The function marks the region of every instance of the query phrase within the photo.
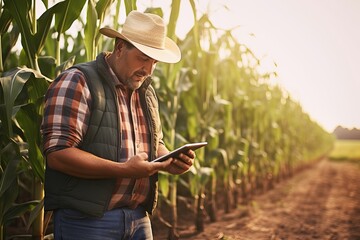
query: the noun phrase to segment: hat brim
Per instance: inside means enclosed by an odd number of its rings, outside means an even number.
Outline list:
[[[99,29],[100,33],[108,37],[115,38],[120,38],[130,42],[131,43],[139,50],[148,56],[152,58],[161,62],[171,63],[175,63],[181,60],[181,52],[179,48],[174,41],[167,37],[166,37],[165,41],[165,45],[164,49],[161,49],[147,46],[131,40],[119,32],[113,29],[106,27]]]

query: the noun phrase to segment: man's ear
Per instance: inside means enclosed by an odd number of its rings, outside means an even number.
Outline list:
[[[124,44],[123,41],[119,38],[117,38],[115,39],[114,50],[120,49]]]

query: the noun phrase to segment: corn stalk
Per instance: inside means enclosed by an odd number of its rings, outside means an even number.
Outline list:
[[[209,213],[212,220],[216,221],[215,203],[219,189],[227,188],[228,204],[227,212],[236,207],[239,189],[242,193],[241,197],[248,200],[256,185],[266,187],[269,177],[278,179],[288,176],[295,170],[329,149],[333,140],[323,129],[312,121],[299,104],[295,102],[280,88],[272,88],[266,81],[269,75],[260,75],[257,69],[260,63],[250,50],[231,35],[231,31],[220,30],[215,28],[207,15],[197,17],[195,1],[190,0],[195,22],[185,39],[178,40],[175,32],[181,4],[180,0],[173,0],[168,27],[168,36],[180,45],[183,57],[178,64],[159,64],[154,75],[154,84],[159,97],[165,141],[170,150],[190,141],[209,141],[208,147],[197,150],[196,164],[190,172],[181,176],[170,176],[166,174],[159,174],[159,185],[164,198],[170,198],[171,216],[169,238],[178,238],[177,191],[179,179],[187,183],[192,195],[197,216],[194,222],[198,231],[204,230],[204,210],[207,205],[211,205]],[[44,163],[40,155],[38,129],[42,106],[40,102],[49,80],[42,77],[37,78],[31,70],[25,69],[9,70],[14,67],[21,64],[52,78],[64,69],[77,62],[92,60],[101,46],[105,51],[110,42],[108,39],[103,40],[97,31],[107,17],[113,17],[114,27],[117,28],[121,1],[116,2],[115,15],[107,14],[116,1],[106,0],[66,0],[59,2],[48,10],[47,1],[42,1],[47,9],[38,19],[33,18],[36,14],[33,0],[1,0],[0,33],[3,41],[1,45],[3,54],[0,60],[1,81],[0,102],[1,137],[0,146],[1,180],[1,226],[8,222],[6,212],[10,210],[20,216],[23,212],[33,210],[28,223],[43,228],[40,222],[35,223],[36,217],[42,215],[41,191],[34,191],[34,201],[21,203],[19,208],[13,208],[17,191],[8,191],[16,188],[16,178],[24,165],[30,170],[34,184],[42,184]],[[23,50],[19,53],[11,50],[20,32]],[[136,1],[124,0],[126,14],[137,8]],[[74,22],[80,23],[81,27],[75,35],[68,33]],[[162,15],[162,8],[149,8],[147,11]],[[86,19],[80,14],[87,1]],[[41,232],[35,229],[32,235],[41,237]],[[67,42],[72,42],[74,46],[69,51]],[[53,25],[51,19],[55,14],[55,21]],[[35,189],[42,190],[42,186],[38,185]],[[21,135],[13,134],[21,131]]]

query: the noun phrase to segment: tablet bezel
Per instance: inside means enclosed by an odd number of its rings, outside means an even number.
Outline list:
[[[153,162],[161,162],[166,160],[170,158],[178,156],[180,153],[184,153],[191,149],[191,150],[195,150],[199,148],[203,147],[207,145],[207,142],[198,142],[196,143],[189,143],[182,146],[172,151],[167,154],[157,158],[152,161]]]

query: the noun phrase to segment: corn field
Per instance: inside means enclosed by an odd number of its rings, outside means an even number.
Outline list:
[[[165,220],[159,207],[154,217],[160,217],[169,229],[169,240],[178,237],[177,201],[181,197],[185,197],[195,212],[194,224],[198,232],[205,230],[204,214],[208,215],[212,221],[216,221],[218,209],[222,208],[227,212],[250,199],[255,192],[268,190],[277,182],[328,153],[334,142],[333,136],[323,130],[282,87],[270,83],[270,77],[276,77],[276,73],[260,74],[259,69],[261,63],[248,47],[237,40],[229,30],[217,29],[206,14],[198,16],[196,0],[184,0],[190,2],[194,24],[182,40],[176,36],[181,0],[163,1],[172,7],[166,13],[162,8],[149,6],[146,11],[169,18],[167,35],[178,43],[182,52],[182,60],[175,64],[158,64],[153,77],[153,84],[158,94],[165,141],[170,150],[189,142],[208,141],[207,147],[196,151],[197,159],[189,172],[179,177],[160,173],[159,178],[160,195],[159,206],[167,205],[171,210],[170,217]],[[0,0],[0,32],[1,38],[0,79],[0,239],[15,238],[11,229],[23,229],[22,236],[43,239],[50,233],[47,228],[51,220],[51,214],[43,212],[43,189],[45,164],[41,149],[40,125],[42,117],[43,97],[51,81],[61,72],[74,64],[92,60],[101,51],[111,50],[114,42],[99,35],[98,29],[106,24],[116,29],[121,27],[120,19],[122,12],[128,13],[137,8],[136,0],[64,0],[54,3],[47,0]],[[44,6],[44,12],[38,14],[35,4]],[[179,187],[186,190],[184,195],[179,194]],[[69,29],[78,25],[76,33]]]

